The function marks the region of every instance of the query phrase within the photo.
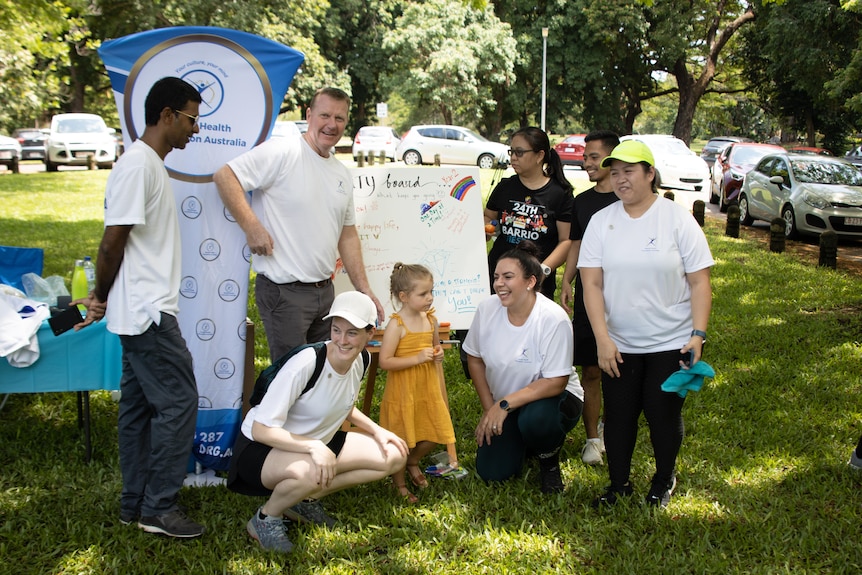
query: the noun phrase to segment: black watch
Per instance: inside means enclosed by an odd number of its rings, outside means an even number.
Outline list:
[[[707,333],[705,331],[697,330],[696,329],[691,332],[691,336],[699,336],[702,338],[703,342],[706,342],[707,337]]]
[[[507,400],[503,399],[498,404],[500,408],[507,412],[509,412],[511,408],[510,407],[509,403]]]

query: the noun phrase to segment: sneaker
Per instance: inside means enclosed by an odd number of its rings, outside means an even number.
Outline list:
[[[645,499],[646,503],[649,505],[661,508],[665,508],[669,503],[673,492],[676,486],[676,479],[674,476],[669,485],[662,481],[653,480],[651,489]]]
[[[123,525],[129,525],[138,521],[140,515],[137,510],[127,510],[121,509],[120,514],[120,523]]]
[[[593,500],[592,507],[596,508],[613,506],[619,501],[621,497],[627,497],[633,494],[633,489],[630,483],[627,483],[621,487],[616,487],[610,484],[600,496]]]
[[[603,465],[603,460],[600,439],[587,439],[587,440],[582,450],[582,461],[588,465]]]
[[[335,526],[337,521],[325,513],[319,500],[306,500],[298,503],[285,511],[285,515],[288,519],[298,522],[325,526],[331,528]]]
[[[146,532],[166,535],[171,537],[184,538],[190,538],[197,537],[203,534],[205,530],[203,526],[191,520],[182,512],[177,509],[168,513],[156,516],[142,516],[139,520],[138,525]]]
[[[541,493],[547,494],[562,493],[565,488],[561,475],[561,471],[557,462],[554,465],[545,467],[540,465],[539,473],[540,475]]]
[[[851,456],[848,463],[851,467],[857,470],[862,470],[862,459],[857,455],[856,450],[851,451]]]
[[[597,426],[597,430],[598,438],[600,442],[600,449],[602,453],[606,453],[604,438],[604,429],[605,425],[603,420],[600,420]]]
[[[294,546],[287,536],[285,530],[284,524],[281,518],[265,516],[262,520],[260,516],[262,508],[259,508],[254,514],[247,524],[247,530],[250,536],[259,542],[264,549],[278,551],[287,553],[293,550]]]

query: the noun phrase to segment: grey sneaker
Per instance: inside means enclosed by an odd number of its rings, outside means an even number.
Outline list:
[[[142,516],[139,520],[138,525],[146,532],[166,535],[171,537],[182,538],[192,538],[197,537],[203,534],[205,530],[203,526],[191,520],[182,512],[177,509],[168,513],[156,516]]]
[[[848,463],[851,467],[857,470],[862,470],[862,459],[856,453],[855,448],[851,453],[850,459]]]
[[[321,525],[331,528],[335,526],[337,521],[325,513],[319,500],[306,500],[298,503],[285,511],[284,516],[291,520],[302,523]]]
[[[250,536],[259,542],[260,545],[265,549],[278,551],[286,553],[290,552],[295,547],[288,538],[285,532],[284,524],[281,518],[265,516],[265,519],[260,519],[261,507],[254,514],[247,524],[247,530]]]

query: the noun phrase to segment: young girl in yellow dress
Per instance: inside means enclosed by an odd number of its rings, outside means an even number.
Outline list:
[[[443,359],[443,350],[440,345],[438,324],[433,311],[433,276],[425,266],[398,263],[394,267],[390,281],[390,293],[394,303],[401,308],[392,315],[383,335],[379,357],[380,368],[388,371],[387,380],[380,408],[380,425],[396,434],[407,442],[410,452],[407,459],[406,470],[414,486],[423,489],[429,485],[419,466],[420,460],[439,444],[454,445],[455,438],[439,364]],[[393,482],[400,495],[413,504],[417,497],[407,488],[404,468],[392,475]],[[453,469],[458,466],[457,461],[449,461]]]

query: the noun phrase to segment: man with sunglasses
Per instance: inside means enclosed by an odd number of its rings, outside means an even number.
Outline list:
[[[198,131],[197,120],[201,98],[195,87],[179,78],[165,76],[153,85],[145,100],[145,131],[119,159],[107,182],[104,202],[105,229],[98,252],[95,289],[87,297],[73,302],[87,306],[87,316],[75,329],[80,329],[106,316],[108,331],[119,334],[123,352],[118,420],[119,454],[123,482],[119,521],[124,524],[135,522],[146,532],[181,538],[199,537],[205,529],[178,509],[177,496],[183,482],[195,432],[198,396],[191,357],[176,320],[181,274],[181,239],[175,200],[164,159],[174,148],[183,149]]]

